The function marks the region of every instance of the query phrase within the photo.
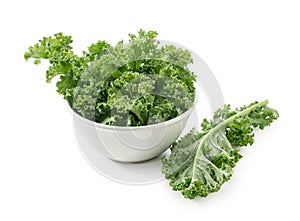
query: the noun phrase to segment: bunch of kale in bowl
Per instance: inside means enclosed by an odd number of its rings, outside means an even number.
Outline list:
[[[34,58],[35,64],[39,64],[42,59],[48,59],[51,64],[46,74],[46,78],[49,83],[56,75],[60,76],[57,86],[58,93],[62,94],[74,111],[85,118],[103,124],[118,126],[140,126],[163,122],[179,116],[193,106],[195,94],[194,81],[196,76],[188,69],[188,65],[192,63],[191,53],[173,45],[162,45],[156,38],[158,32],[140,30],[137,35],[129,34],[129,40],[126,44],[120,40],[114,47],[103,40],[89,46],[88,51],[83,51],[82,56],[75,55],[70,45],[72,41],[71,37],[58,33],[51,37],[45,37],[25,53],[25,59]]]

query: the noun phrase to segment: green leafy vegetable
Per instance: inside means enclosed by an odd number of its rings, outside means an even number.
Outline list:
[[[30,46],[28,51],[23,55],[26,61],[30,58],[34,58],[34,64],[41,64],[41,59],[45,59],[49,60],[50,66],[46,73],[46,81],[49,83],[56,76],[60,76],[60,79],[57,83],[57,92],[63,95],[65,99],[72,103],[73,95],[73,90],[77,85],[77,84],[80,79],[81,73],[85,70],[89,63],[93,61],[99,56],[106,52],[110,45],[103,41],[99,41],[88,48],[88,52],[83,51],[83,56],[79,57],[78,55],[74,54],[73,49],[70,44],[73,42],[71,36],[65,36],[61,33],[57,33],[52,37],[45,37],[36,44],[34,46]]]
[[[211,121],[204,119],[202,123],[202,132],[198,133],[193,130],[171,146],[171,153],[168,158],[164,157],[162,160],[162,172],[165,176],[169,180],[173,190],[180,191],[184,197],[192,199],[198,196],[204,197],[211,193],[218,191],[223,183],[229,180],[233,173],[233,168],[240,158],[242,157],[239,152],[238,146],[245,146],[253,144],[254,130],[256,128],[263,129],[279,117],[278,112],[266,106],[269,102],[266,100],[260,103],[255,102],[247,106],[232,110],[229,105],[225,105],[224,108],[216,111]]]
[[[54,77],[59,75],[60,79],[57,83],[57,91],[64,96],[75,111],[87,119],[110,125],[127,126],[138,126],[157,123],[171,119],[183,113],[193,105],[195,87],[194,89],[195,75],[187,68],[192,61],[190,52],[171,45],[159,46],[160,42],[156,40],[157,32],[140,30],[137,35],[129,34],[129,44],[124,44],[122,40],[113,47],[104,41],[99,41],[89,47],[88,52],[84,51],[81,57],[74,54],[71,46],[72,40],[70,36],[65,36],[61,33],[56,34],[52,37],[43,38],[38,44],[31,46],[24,56],[26,60],[33,58],[35,64],[39,64],[42,59],[48,59],[51,64],[46,74],[46,79],[49,83]]]

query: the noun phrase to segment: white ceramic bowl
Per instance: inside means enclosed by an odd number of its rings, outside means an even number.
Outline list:
[[[181,115],[167,121],[156,124],[136,127],[132,127],[110,126],[94,122],[82,117],[75,112],[68,106],[73,113],[74,126],[80,139],[83,139],[87,142],[103,155],[113,160],[123,162],[139,162],[148,160],[160,155],[162,153],[167,150],[170,145],[177,139],[183,130],[188,119],[194,107],[192,107]]]

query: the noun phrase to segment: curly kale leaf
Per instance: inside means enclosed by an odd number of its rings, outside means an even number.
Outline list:
[[[153,107],[154,99],[153,91],[155,87],[155,80],[148,76],[135,72],[126,72],[113,82],[108,90],[109,90],[107,103],[112,107],[111,113],[114,118],[116,115],[118,120],[115,120],[114,125],[140,126],[148,124],[149,110]]]
[[[89,47],[87,52],[83,50],[83,54],[81,57],[75,54],[74,53],[71,44],[73,41],[71,36],[67,36],[60,32],[53,35],[55,36],[45,37],[36,44],[29,47],[28,51],[23,55],[26,61],[31,58],[35,59],[34,60],[34,64],[40,64],[42,59],[48,60],[50,64],[49,68],[46,72],[46,81],[49,83],[56,76],[60,76],[60,79],[57,83],[57,92],[63,95],[65,99],[69,101],[72,107],[73,93],[74,89],[77,85],[80,79],[82,73],[92,61],[106,53],[111,46],[104,41],[99,41]]]
[[[245,146],[253,144],[254,140],[253,128],[263,129],[279,117],[278,112],[266,106],[269,102],[266,100],[260,103],[255,102],[247,106],[233,110],[226,104],[223,109],[216,110],[211,121],[204,119],[202,123],[202,132],[198,133],[193,130],[171,146],[171,153],[169,157],[163,157],[162,162],[162,172],[165,176],[169,180],[173,190],[180,191],[184,197],[192,199],[198,196],[204,197],[211,193],[218,191],[221,187],[223,183],[229,180],[233,173],[233,168],[242,156],[239,153],[239,149],[235,146]]]

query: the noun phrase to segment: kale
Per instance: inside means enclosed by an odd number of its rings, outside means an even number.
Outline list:
[[[212,120],[203,119],[202,125],[202,132],[197,132],[193,129],[186,135],[180,139],[171,146],[171,153],[169,157],[162,157],[162,172],[169,181],[173,189],[182,193],[184,197],[192,199],[198,196],[205,197],[209,194],[218,191],[221,187],[223,183],[229,180],[233,173],[233,168],[242,156],[239,152],[239,147],[242,146],[252,145],[254,141],[254,128],[264,129],[280,116],[277,111],[267,106],[268,101],[266,100],[259,103],[255,102],[247,106],[233,110],[227,105],[215,112]]]
[[[25,59],[33,58],[35,64],[39,64],[43,58],[49,60],[50,66],[46,73],[46,81],[50,82],[55,76],[61,76],[57,84],[57,92],[63,95],[73,109],[82,116],[90,120],[108,125],[129,126],[139,126],[158,123],[171,119],[181,114],[193,106],[195,93],[194,83],[196,79],[194,73],[188,69],[188,65],[193,62],[190,52],[172,45],[161,46],[157,38],[157,32],[140,30],[137,35],[129,34],[129,43],[125,44],[122,39],[114,47],[104,41],[99,41],[89,47],[87,51],[83,51],[81,57],[75,54],[71,46],[72,40],[71,36],[66,36],[61,33],[57,33],[52,37],[45,37],[32,47],[24,54]]]

